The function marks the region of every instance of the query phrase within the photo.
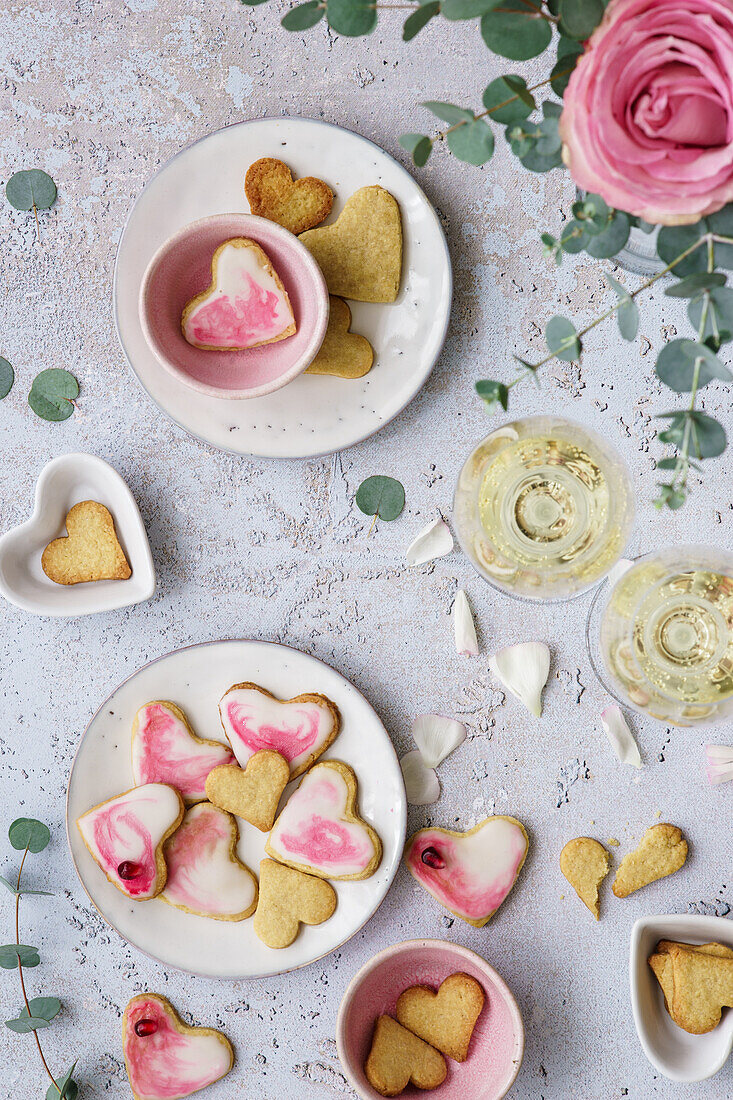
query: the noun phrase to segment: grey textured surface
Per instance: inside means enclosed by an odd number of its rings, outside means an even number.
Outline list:
[[[353,127],[395,153],[397,134],[426,124],[417,98],[455,98],[455,72],[470,103],[505,66],[486,55],[475,28],[435,23],[408,48],[399,40],[399,15],[383,13],[382,29],[369,40],[339,40],[322,25],[306,35],[289,35],[278,26],[278,3],[250,10],[231,0],[0,0],[0,177],[30,165],[46,168],[58,181],[60,197],[36,242],[32,218],[0,205],[0,352],[16,365],[17,384],[1,409],[0,528],[7,529],[29,514],[35,478],[46,460],[62,451],[89,450],[113,462],[130,484],[147,524],[159,578],[158,595],[144,607],[78,620],[39,620],[4,604],[0,630],[0,789],[5,823],[20,814],[41,816],[53,826],[53,846],[29,864],[29,876],[56,897],[24,899],[21,937],[42,948],[43,965],[28,974],[29,991],[63,994],[64,1016],[43,1036],[50,1063],[59,1070],[78,1057],[84,1097],[128,1096],[119,1039],[120,1014],[130,996],[145,988],[165,993],[191,1019],[223,1028],[237,1047],[236,1069],[208,1094],[212,1100],[349,1097],[332,1041],[337,1007],[351,974],[381,946],[415,935],[453,938],[482,952],[511,984],[527,1022],[527,1054],[512,1095],[523,1100],[731,1096],[732,1067],[701,1086],[676,1086],[655,1074],[637,1043],[627,994],[627,944],[633,919],[650,912],[728,912],[733,901],[730,791],[705,786],[703,742],[730,739],[730,730],[678,732],[635,719],[645,765],[640,775],[616,762],[598,727],[603,693],[593,676],[581,641],[588,597],[550,608],[519,604],[491,592],[458,554],[410,572],[403,549],[437,508],[447,513],[461,459],[488,428],[471,383],[486,372],[511,377],[511,352],[542,349],[541,324],[559,307],[585,319],[606,298],[599,267],[585,260],[556,272],[541,256],[538,233],[559,228],[558,202],[572,198],[572,184],[559,172],[542,179],[523,173],[503,150],[483,171],[459,165],[440,150],[420,177],[448,232],[456,274],[455,310],[446,349],[429,383],[405,413],[374,439],[329,460],[278,463],[242,460],[210,451],[173,428],[139,390],[115,342],[109,295],[116,243],[132,200],[156,168],[184,144],[230,121],[272,113],[308,114]],[[258,984],[223,984],[183,977],[133,952],[91,911],[68,858],[63,828],[65,784],[76,745],[93,711],[123,677],[150,658],[191,641],[246,635],[287,641],[335,665],[371,699],[403,753],[415,713],[437,710],[464,718],[469,741],[440,768],[443,795],[437,806],[410,812],[411,828],[429,822],[466,827],[493,810],[518,815],[531,831],[532,853],[511,900],[484,931],[451,920],[402,872],[373,922],[341,952],[299,973]],[[549,410],[585,420],[625,451],[638,491],[637,549],[696,539],[730,544],[733,513],[730,459],[709,463],[685,510],[672,516],[653,511],[656,412],[671,404],[652,375],[653,348],[685,324],[680,307],[655,292],[645,304],[640,337],[625,346],[610,323],[593,332],[582,367],[560,364],[547,369],[541,393],[526,385],[514,391],[516,415]],[[564,841],[581,833],[618,838],[624,852],[659,815],[686,829],[692,854],[682,873],[621,902],[604,889],[604,918],[596,927],[560,875],[556,858]],[[491,684],[486,657],[493,646],[534,636],[552,643],[553,661],[543,719],[537,723]],[[35,370],[52,365],[73,368],[82,383],[81,411],[61,426],[37,421],[25,403]],[[0,1096],[20,1100],[42,1097],[46,1086],[32,1043],[1,1028]],[[368,522],[352,504],[361,479],[378,470],[398,475],[409,499],[402,518],[367,535]],[[475,660],[456,656],[448,613],[459,586],[466,586],[477,615],[482,651]],[[17,1011],[17,975],[4,971],[0,988],[2,1019]],[[729,397],[715,384],[705,392],[705,408],[727,420]],[[12,938],[9,894],[0,912],[5,939]],[[2,874],[14,868],[14,853],[1,842]]]

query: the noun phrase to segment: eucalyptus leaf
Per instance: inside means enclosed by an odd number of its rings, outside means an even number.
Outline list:
[[[40,964],[40,957],[37,948],[26,945],[20,945],[12,944],[8,945],[0,946],[0,966],[4,969],[15,969],[20,965],[31,968]]]
[[[74,410],[73,402],[79,395],[79,385],[74,375],[64,369],[50,368],[39,373],[34,380],[28,398],[28,403],[36,414],[43,419],[56,422],[64,420],[71,416]]]
[[[77,1063],[75,1062],[64,1076],[56,1079],[54,1085],[50,1085],[46,1094],[46,1100],[77,1100],[78,1092],[78,1086],[72,1076]]]
[[[6,887],[13,895],[17,896],[19,893],[15,885],[12,884],[8,879],[1,875],[0,876],[0,883]]]
[[[497,381],[481,380],[475,384],[476,391],[485,403],[491,412],[498,404],[506,411],[508,407],[508,389],[506,385]]]
[[[20,851],[27,848],[32,854],[37,854],[45,849],[50,841],[50,831],[46,825],[36,819],[18,818],[10,825],[8,833],[9,839],[13,848]]]
[[[725,451],[727,440],[725,429],[722,424],[715,419],[698,411],[692,411],[688,415],[692,425],[691,432],[694,452],[698,458],[710,458],[717,457]]]
[[[413,161],[418,167],[424,166],[431,155],[432,149],[432,141],[428,136],[417,133],[409,133],[402,135],[399,139],[399,144],[409,152],[411,153]]]
[[[528,92],[526,83],[522,77],[510,76],[503,76],[495,79],[487,86],[483,94],[483,105],[490,113],[493,120],[501,124],[509,124],[524,121],[536,107],[534,97]]]
[[[476,166],[482,165],[492,158],[494,150],[494,136],[490,126],[480,118],[470,123],[466,123],[451,131],[447,135],[447,143],[452,153],[460,160]]]
[[[453,125],[463,122],[473,121],[474,117],[474,111],[441,101],[426,101],[421,104],[443,121]]]
[[[634,340],[638,332],[639,320],[639,310],[626,288],[612,276],[606,272],[606,278],[609,284],[618,296],[619,304],[616,314],[619,330],[623,338],[629,341]]]
[[[7,359],[0,357],[0,400],[6,397],[12,388],[14,381],[14,371],[12,365]]]
[[[713,379],[729,380],[732,376],[730,371],[708,346],[688,339],[676,339],[664,345],[658,356],[655,369],[657,376],[668,386],[677,392],[690,392],[697,387],[704,387]],[[699,367],[696,373],[696,365],[699,361]]]
[[[545,332],[546,341],[550,352],[562,360],[570,362],[575,360],[580,356],[582,349],[581,343],[573,324],[566,318],[556,315],[548,322]]]
[[[519,156],[520,161],[524,167],[531,171],[542,173],[549,171],[559,166],[562,162],[561,148],[557,148],[555,152],[548,155],[540,153],[536,147],[535,142],[530,149],[525,153]]]
[[[587,252],[595,258],[610,258],[616,255],[627,243],[630,231],[629,217],[624,213],[615,211],[612,215],[605,229],[591,238],[587,247]]]
[[[363,481],[356,492],[355,500],[358,508],[366,515],[378,516],[381,520],[390,521],[395,520],[402,512],[405,502],[405,489],[399,481],[391,477],[383,475],[373,475]]]
[[[357,37],[370,34],[377,27],[378,15],[374,0],[326,0],[327,19],[330,26],[336,33],[349,37]]]
[[[422,5],[409,15],[404,23],[402,37],[405,42],[411,41],[441,10],[440,0],[431,0],[433,1]]]
[[[706,290],[722,287],[726,284],[726,276],[722,273],[706,271],[692,274],[681,279],[676,283],[668,287],[665,291],[665,296],[684,298],[694,298]]]
[[[289,31],[300,31],[308,29],[317,24],[323,18],[324,10],[320,0],[306,0],[306,2],[297,5],[289,10],[281,20],[282,26]]]
[[[441,13],[447,19],[453,21],[466,20],[482,16],[497,6],[499,0],[442,0]]]
[[[5,1022],[6,1027],[19,1034],[27,1034],[50,1026],[50,1021],[43,1018],[38,1018],[26,1015],[18,1018],[7,1020]]]
[[[10,205],[19,210],[28,211],[32,209],[43,210],[50,208],[57,199],[57,188],[52,178],[46,173],[39,169],[31,169],[17,172],[10,177],[6,185],[6,196]]]
[[[709,292],[708,299],[708,309],[705,321],[705,328],[702,334],[703,339],[718,335],[721,331],[733,332],[733,289],[725,287],[716,287]],[[705,301],[705,294],[691,300],[688,306],[688,316],[693,326],[699,331],[702,324]]]
[[[579,253],[586,248],[590,238],[587,226],[573,218],[565,227],[561,236],[560,241],[563,250],[568,253],[573,254]]]
[[[686,421],[686,413],[677,411],[677,412],[666,414],[658,414],[660,419],[669,419],[670,423],[666,429],[659,433],[658,437],[661,442],[673,445],[677,447],[681,446],[684,440]]]
[[[682,253],[702,239],[707,231],[706,221],[702,220],[692,225],[662,226],[658,234],[656,244],[658,254],[665,264],[670,264]],[[707,249],[701,244],[696,250],[673,267],[673,274],[680,278],[698,272],[706,271],[708,262]]]
[[[583,47],[571,39],[560,37],[558,41],[558,49],[557,60],[551,72],[550,83],[552,89],[555,94],[562,98],[567,88],[570,78],[579,58],[583,53]]]
[[[559,0],[558,13],[560,17],[562,32],[573,39],[583,41],[590,36],[603,17],[604,9],[603,0]]]
[[[481,19],[481,31],[485,44],[492,52],[509,59],[523,61],[539,55],[550,43],[552,36],[551,22],[541,16],[541,0],[501,0],[500,8],[490,10]]]
[[[707,221],[710,230],[715,234],[726,237],[733,241],[733,203],[728,203],[725,207],[708,216]],[[714,242],[714,261],[716,266],[720,266],[728,270],[733,270],[733,244],[720,242]]]

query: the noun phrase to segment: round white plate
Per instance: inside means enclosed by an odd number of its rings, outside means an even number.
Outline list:
[[[320,121],[297,118],[269,118],[233,125],[207,136],[180,152],[154,176],[134,204],[120,242],[114,277],[114,301],[117,332],[124,351],[138,379],[159,407],[184,430],[217,448],[258,457],[305,458],[339,451],[372,435],[402,411],[426,381],[444,342],[452,295],[452,272],[445,238],[433,208],[408,172],[373,143],[345,129]],[[274,394],[249,400],[229,400],[200,395],[167,373],[145,341],[138,314],[138,296],[147,264],[159,246],[184,225],[209,215],[248,210],[243,182],[248,167],[263,155],[284,159],[296,177],[318,175],[331,186],[336,196],[329,222],[335,220],[349,195],[361,187],[378,183],[392,193],[400,205],[404,236],[403,275],[400,295],[394,304],[349,303],[353,313],[352,330],[367,336],[375,350],[375,366],[360,380],[304,375]]]
[[[233,979],[262,977],[304,966],[341,946],[363,926],[381,903],[396,873],[405,840],[406,800],[400,768],[391,742],[377,715],[361,694],[340,674],[311,656],[275,643],[248,641],[220,641],[183,648],[151,662],[125,680],[99,708],[84,734],[72,768],[67,795],[67,831],[74,864],[87,894],[106,921],[128,942],[163,963],[201,976]],[[130,742],[133,717],[139,706],[153,699],[170,699],[182,707],[198,735],[224,741],[218,713],[218,700],[233,683],[255,681],[283,700],[310,691],[323,693],[337,704],[344,722],[340,733],[322,759],[335,758],[351,764],[358,777],[358,811],[378,831],[384,847],[383,860],[373,877],[359,882],[333,883],[339,897],[335,914],[320,926],[302,927],[293,945],[281,950],[268,949],[254,934],[252,918],[241,922],[218,921],[185,913],[158,899],[133,903],[108,881],[85,846],[75,822],[87,809],[133,786]],[[257,874],[267,835],[240,820],[239,857]],[[286,796],[297,786],[297,780],[286,791]]]

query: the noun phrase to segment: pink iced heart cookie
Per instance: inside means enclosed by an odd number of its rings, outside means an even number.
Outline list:
[[[327,879],[363,879],[372,875],[380,863],[382,852],[381,841],[375,830],[357,815],[357,780],[352,768],[339,761],[330,760],[319,763],[306,774],[275,822],[266,845],[266,851],[274,859],[293,868]]]
[[[143,900],[156,897],[165,887],[167,871],[162,849],[165,840],[175,832],[183,819],[184,805],[179,793],[170,786],[154,783],[134,788],[94,807],[77,820],[77,826],[90,853],[112,884],[133,900]]]
[[[257,906],[257,880],[249,868],[238,859],[236,853],[239,836],[237,824],[232,815],[205,801],[194,806],[187,811],[179,828],[165,845],[164,853],[168,871],[167,883],[161,897],[170,904],[185,911],[219,920],[240,921],[251,915]]]
[[[436,828],[421,829],[409,839],[405,851],[405,859],[408,869],[421,885],[440,902],[462,919],[478,927],[485,925],[507,897],[525,861],[528,849],[528,837],[524,826],[515,818],[496,815],[488,818],[466,833]]]
[[[296,325],[288,294],[265,252],[253,241],[246,238],[234,238],[221,243],[212,257],[210,287],[190,300],[184,308],[181,321],[183,336],[191,345],[207,350],[242,350],[281,340],[295,333]]]
[[[141,994],[131,999],[124,1013],[122,1029],[124,1058],[130,1084],[135,1100],[179,1100],[217,1081],[228,1073],[233,1063],[233,1051],[228,1039],[215,1029],[189,1027],[183,1022],[167,999],[157,994]]]
[[[223,728],[240,766],[244,768],[252,755],[261,750],[271,750],[277,752],[289,762],[291,779],[301,775],[331,744],[339,732],[340,716],[337,707],[325,696],[314,693],[303,694],[284,702],[277,699],[268,691],[253,683],[245,682],[231,687],[221,699],[219,707]]]
[[[189,724],[183,711],[171,702],[158,700],[147,703],[139,709],[134,718],[132,730],[132,766],[135,785],[158,782],[174,786],[180,793],[186,803],[194,803],[206,799],[205,784],[207,776],[216,766],[234,763],[234,757],[228,746],[216,741],[198,737]]]

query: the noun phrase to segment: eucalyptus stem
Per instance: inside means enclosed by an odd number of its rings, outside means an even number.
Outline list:
[[[491,115],[497,111],[514,102],[521,98],[517,93],[498,104],[475,115],[472,121],[476,121]],[[526,91],[529,94],[551,83],[552,80],[571,72],[573,68],[569,68],[560,71],[527,88]],[[450,133],[463,126],[467,125],[469,120],[463,120],[442,131],[437,132],[430,141],[443,140]]]

